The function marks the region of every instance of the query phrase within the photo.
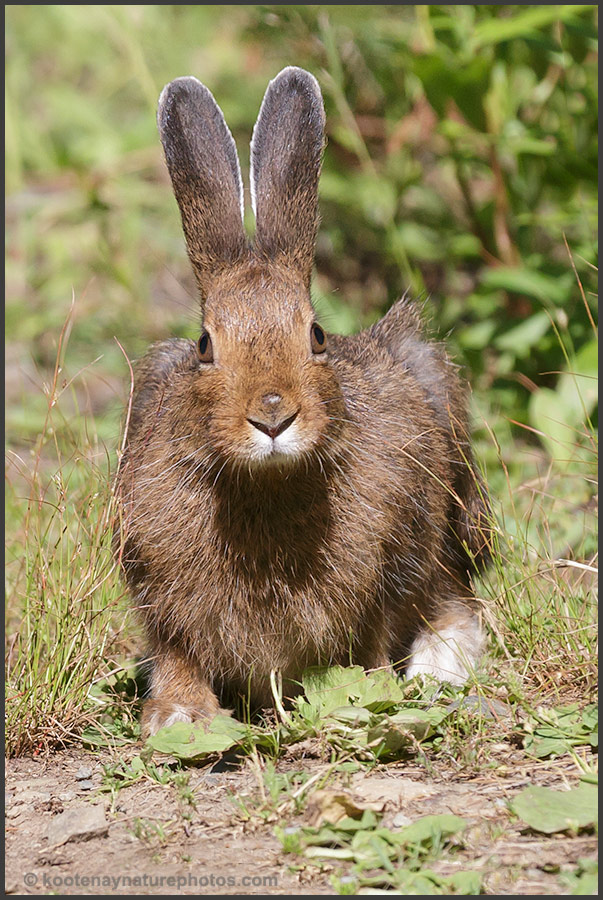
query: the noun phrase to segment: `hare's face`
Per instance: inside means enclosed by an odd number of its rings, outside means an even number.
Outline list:
[[[252,265],[243,273],[231,272],[215,289],[206,304],[200,350],[198,392],[206,397],[202,404],[210,411],[206,421],[212,446],[226,459],[247,467],[295,466],[315,453],[329,455],[329,445],[342,426],[343,401],[339,385],[330,365],[326,335],[316,323],[314,311],[299,280],[289,278],[287,272]]]
[[[317,192],[324,140],[324,110],[319,86],[313,75],[295,67],[286,67],[268,86],[254,130],[251,146],[250,188],[256,228],[252,246],[243,227],[243,187],[236,148],[222,113],[208,89],[193,77],[178,78],[166,86],[159,99],[158,124],[173,188],[180,209],[187,247],[200,290],[204,330],[199,341],[199,374],[195,381],[196,409],[203,411],[199,419],[213,451],[238,465],[290,467],[308,461],[311,454],[330,454],[345,413],[340,388],[329,362],[326,336],[315,322],[309,296],[317,223]]]

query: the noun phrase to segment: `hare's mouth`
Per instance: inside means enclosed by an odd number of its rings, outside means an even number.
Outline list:
[[[298,411],[277,423],[268,424],[251,419],[247,420],[249,424],[248,447],[250,461],[259,465],[291,464],[301,457],[307,448],[300,432],[298,420]]]
[[[279,421],[273,422],[266,422],[248,418],[247,421],[256,429],[269,437],[274,441],[284,433],[294,422],[298,417],[299,410]]]

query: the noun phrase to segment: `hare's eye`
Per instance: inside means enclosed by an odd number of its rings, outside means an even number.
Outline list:
[[[326,335],[322,328],[317,323],[313,323],[311,330],[311,346],[313,354],[319,354],[325,352],[326,348]]]
[[[203,331],[197,343],[197,350],[200,361],[204,363],[213,363],[213,350],[211,338],[207,331]]]

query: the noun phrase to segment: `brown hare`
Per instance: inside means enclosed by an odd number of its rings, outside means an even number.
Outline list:
[[[243,228],[243,188],[235,144],[210,90],[193,77],[177,78],[161,92],[158,114],[159,130],[201,299],[202,321],[199,341],[179,339],[157,343],[137,365],[127,440],[118,479],[123,515],[122,559],[130,592],[146,626],[151,664],[150,693],[143,711],[143,731],[151,734],[167,724],[211,716],[241,693],[256,707],[271,703],[270,672],[279,671],[290,696],[306,666],[357,663],[367,668],[393,664],[409,676],[429,672],[443,681],[463,682],[480,655],[483,640],[470,581],[472,567],[486,560],[488,507],[469,447],[466,390],[442,347],[425,339],[418,316],[407,300],[398,301],[378,323],[351,338],[327,334],[316,320],[309,292],[317,224],[317,191],[324,141],[324,111],[318,82],[305,70],[288,66],[268,86],[254,131],[251,148],[251,191],[257,231],[251,244]]]

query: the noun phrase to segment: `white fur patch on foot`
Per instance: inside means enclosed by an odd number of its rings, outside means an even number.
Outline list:
[[[461,621],[458,625],[448,625],[438,630],[436,626],[432,629],[422,631],[415,639],[411,647],[410,659],[405,676],[410,679],[419,674],[426,674],[434,676],[440,681],[455,684],[464,684],[483,651],[484,637],[477,618]]]
[[[172,710],[168,715],[162,714],[158,711],[154,712],[147,723],[147,727],[151,735],[155,734],[162,728],[171,726],[177,722],[191,723],[194,719],[190,709],[186,707],[174,704]]]

